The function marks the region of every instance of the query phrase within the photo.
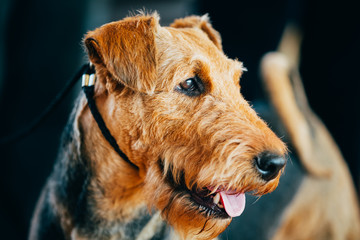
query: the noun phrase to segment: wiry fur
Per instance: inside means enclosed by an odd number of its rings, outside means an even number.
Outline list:
[[[254,158],[263,152],[270,152],[283,157],[287,148],[257,115],[240,93],[239,80],[244,69],[241,62],[227,58],[222,51],[220,34],[211,27],[207,17],[190,17],[176,20],[171,27],[160,27],[158,14],[129,17],[121,21],[110,23],[88,33],[84,40],[91,62],[95,65],[97,77],[95,89],[95,98],[98,109],[120,148],[139,169],[135,169],[119,157],[102,135],[82,96],[81,107],[77,108],[74,128],[78,135],[64,144],[69,144],[60,160],[64,164],[54,170],[53,179],[58,182],[57,172],[62,172],[65,176],[75,160],[85,166],[85,175],[78,193],[68,192],[64,195],[77,194],[84,202],[76,204],[85,208],[78,218],[69,209],[67,200],[60,197],[56,190],[62,188],[61,183],[47,188],[55,202],[52,206],[67,239],[129,239],[126,233],[127,226],[143,215],[146,208],[153,212],[160,211],[162,218],[174,228],[177,236],[183,239],[213,239],[229,225],[231,219],[219,219],[202,212],[190,199],[190,195],[178,187],[183,182],[187,189],[202,189],[210,186],[216,188],[221,186],[239,192],[250,192],[261,195],[273,191],[277,186],[280,175],[270,181],[263,181],[254,164]],[[196,75],[203,81],[206,91],[197,97],[190,97],[173,90],[179,83]],[[37,236],[37,228],[33,228],[33,236]]]

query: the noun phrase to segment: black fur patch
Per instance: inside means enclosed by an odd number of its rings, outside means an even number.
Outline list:
[[[92,222],[90,204],[88,201],[88,197],[90,193],[88,188],[92,174],[91,168],[89,166],[89,162],[85,154],[78,156],[77,152],[78,144],[74,138],[74,134],[73,127],[74,117],[71,116],[68,124],[65,128],[62,138],[62,142],[57,164],[56,163],[53,176],[53,180],[57,183],[55,191],[56,196],[64,205],[64,206],[72,217],[76,227],[89,229],[93,226]]]
[[[65,236],[62,229],[60,225],[60,222],[55,215],[53,210],[50,206],[48,199],[49,197],[47,192],[45,203],[42,207],[40,214],[36,217],[38,217],[38,223],[37,236],[38,236],[37,240],[46,240],[50,239],[55,240],[64,240]]]

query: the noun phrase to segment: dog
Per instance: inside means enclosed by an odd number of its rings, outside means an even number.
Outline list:
[[[261,240],[306,240],[310,239],[323,240],[356,240],[360,238],[360,218],[359,203],[350,173],[345,161],[338,147],[323,123],[310,107],[302,83],[299,68],[301,38],[301,30],[293,23],[289,23],[285,29],[277,51],[268,53],[263,58],[261,62],[261,69],[263,84],[268,94],[268,100],[253,102],[255,108],[261,117],[267,121],[275,132],[286,142],[290,152],[287,157],[292,164],[287,164],[285,172],[281,179],[281,183],[277,190],[266,197],[249,206],[242,216],[234,219],[223,235],[221,239],[242,240],[256,239]]]
[[[90,103],[82,93],[79,98],[64,132],[58,159],[38,201],[32,221],[29,239],[214,239],[227,228],[233,218],[242,214],[245,206],[245,193],[259,196],[275,191],[286,163],[287,147],[256,113],[242,96],[240,90],[240,77],[245,69],[241,61],[228,59],[222,49],[220,34],[213,28],[207,16],[191,16],[176,20],[168,27],[160,26],[158,13],[137,15],[104,25],[86,34],[84,42],[90,61],[93,65],[96,78],[93,97],[97,110],[108,130],[108,134],[99,129],[100,125],[90,107]],[[113,136],[114,142],[108,139],[108,135]]]
[[[301,32],[294,24],[289,24],[285,29],[278,51],[266,54],[262,60],[261,67],[264,84],[269,94],[269,98],[279,118],[279,122],[286,134],[298,159],[298,164],[302,167],[303,176],[296,192],[289,203],[283,208],[278,226],[271,239],[277,240],[290,239],[316,239],[333,240],[340,239],[355,240],[360,238],[360,218],[359,201],[357,197],[356,190],[347,165],[338,147],[326,127],[309,105],[301,79],[299,68],[301,38]]]

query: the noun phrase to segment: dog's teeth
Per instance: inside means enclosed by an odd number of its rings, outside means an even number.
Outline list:
[[[213,200],[214,204],[218,204],[220,200],[220,194],[218,193],[214,196]]]

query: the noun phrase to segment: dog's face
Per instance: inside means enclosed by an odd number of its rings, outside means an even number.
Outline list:
[[[162,212],[162,216],[184,237],[207,239],[217,236],[227,227],[233,217],[240,215],[245,206],[245,192],[261,195],[272,191],[277,187],[281,170],[285,163],[284,156],[286,149],[284,145],[257,115],[240,93],[240,78],[244,69],[241,62],[227,58],[222,51],[220,35],[211,26],[206,17],[190,17],[177,20],[169,27],[160,27],[157,15],[131,17],[121,21],[108,24],[88,34],[84,40],[91,60],[95,65],[99,81],[97,87],[97,95],[106,110],[102,111],[109,128],[118,142],[121,148],[139,168],[139,175],[143,182],[144,199],[150,207],[154,206]]]

